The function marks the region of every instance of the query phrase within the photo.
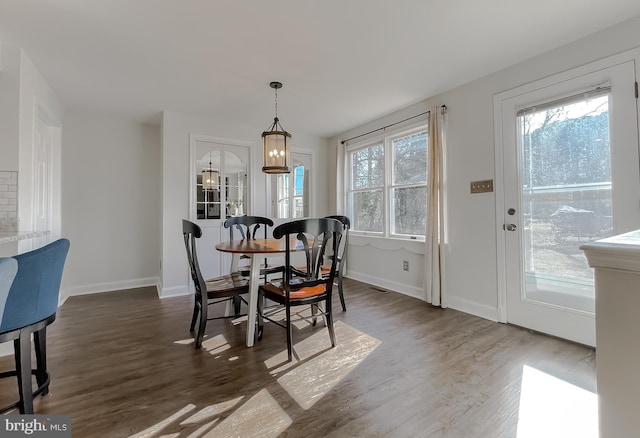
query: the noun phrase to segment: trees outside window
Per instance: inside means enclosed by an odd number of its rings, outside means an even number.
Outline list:
[[[427,159],[427,132],[425,126],[410,130],[394,133],[349,147],[347,151],[350,171],[349,175],[347,200],[353,232],[384,237],[413,238],[424,238],[426,231]]]

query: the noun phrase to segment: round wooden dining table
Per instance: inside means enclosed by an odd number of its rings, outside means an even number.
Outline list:
[[[250,259],[249,294],[248,304],[247,323],[246,344],[248,348],[254,345],[255,331],[255,324],[257,316],[257,310],[258,290],[260,279],[261,257],[256,257],[256,255],[271,255],[282,254],[286,252],[286,239],[250,239],[219,242],[215,247],[218,251],[233,254],[230,272],[236,272],[238,268],[239,255],[247,255]],[[291,250],[303,250],[302,244],[299,240],[291,239]]]

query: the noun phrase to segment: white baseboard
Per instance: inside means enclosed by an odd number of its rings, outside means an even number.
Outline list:
[[[424,296],[422,288],[395,282],[369,275],[348,270],[345,276],[352,279],[378,287],[407,295],[424,301]]]
[[[189,286],[173,286],[175,287],[159,288],[159,298],[163,299],[168,298],[181,296],[190,295],[192,294],[188,287]]]
[[[460,311],[493,321],[498,322],[498,309],[493,307],[481,304],[462,298],[447,294],[446,299],[446,304],[448,308],[454,309]]]
[[[349,270],[346,277],[379,287],[406,295],[425,301],[422,289],[414,286],[399,283],[356,272]],[[489,320],[498,322],[498,309],[484,305],[462,298],[447,294],[444,301],[443,306],[477,316]]]
[[[150,286],[156,286],[157,290],[160,290],[160,282],[158,277],[149,277],[147,278],[143,278],[128,280],[109,282],[63,288],[61,289],[60,298],[60,304],[63,304],[69,297],[83,295],[99,293],[143,287]]]

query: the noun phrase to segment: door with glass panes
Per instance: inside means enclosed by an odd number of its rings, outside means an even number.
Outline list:
[[[508,322],[595,347],[595,296],[593,272],[579,246],[584,243],[640,227],[640,210],[636,101],[632,90],[635,76],[634,61],[628,61],[606,67],[599,67],[556,82],[520,93],[514,92],[495,102],[500,104],[502,155],[502,224],[506,318]]]
[[[202,228],[202,236],[198,243],[199,248],[210,248],[197,253],[204,278],[213,278],[229,271],[231,256],[213,250],[216,244],[229,238],[229,231],[223,225],[228,217],[251,214],[249,207],[249,168],[251,147],[249,143],[228,139],[223,139],[206,136],[193,135],[191,139],[190,219]]]

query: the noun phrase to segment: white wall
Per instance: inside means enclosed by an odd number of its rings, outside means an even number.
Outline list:
[[[350,137],[424,111],[427,105],[446,104],[448,109],[447,149],[445,154],[446,168],[447,241],[444,250],[446,266],[446,298],[445,305],[490,319],[496,320],[498,298],[496,237],[502,225],[496,221],[495,193],[469,194],[469,183],[474,180],[495,179],[494,150],[493,96],[500,92],[633,48],[640,47],[640,16],[619,25],[588,37],[566,46],[434,97],[328,140],[334,155],[337,139]],[[407,293],[422,289],[420,278],[405,275],[395,261],[400,257],[411,257],[411,252],[405,249],[381,250],[366,245],[366,251],[351,247],[347,267],[349,276],[362,279],[369,278],[374,285],[396,284],[395,290]],[[389,260],[386,268],[375,260]],[[423,257],[415,256],[420,264]]]
[[[11,171],[18,171],[19,117],[19,94],[20,72],[20,49],[16,47],[4,43],[0,45],[0,170]]]
[[[62,294],[66,296],[157,284],[159,278],[160,230],[161,177],[160,172],[160,127],[140,124],[93,115],[66,113],[62,140],[62,203],[63,235],[70,239],[71,246],[65,269]]]
[[[252,126],[168,112],[163,113],[162,130],[162,250],[161,297],[173,296],[188,293],[190,281],[181,229],[181,219],[188,218],[190,134],[196,134],[248,142],[253,144],[252,154],[250,194],[251,201],[250,214],[270,216],[267,199],[266,175],[261,172],[262,163],[261,134],[265,127]],[[320,169],[312,177],[312,210],[317,215],[329,214],[327,182],[322,170],[327,169],[327,140],[293,131],[293,148],[307,149],[313,152],[313,169]]]

